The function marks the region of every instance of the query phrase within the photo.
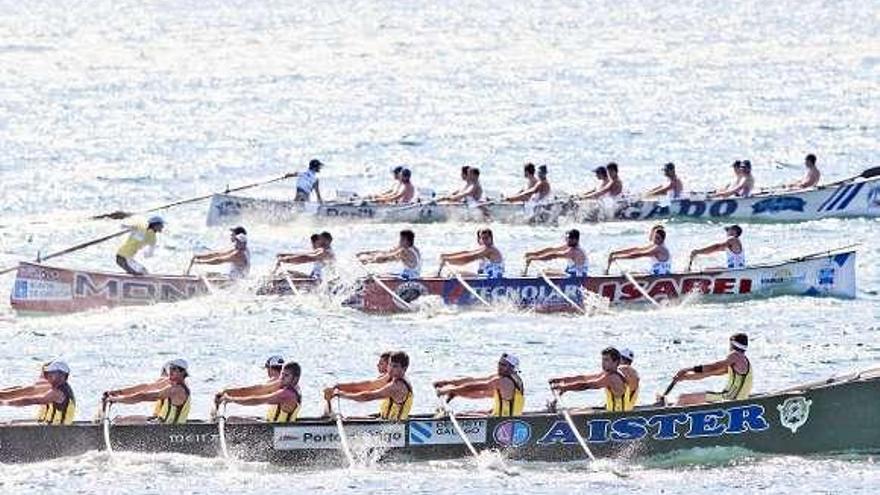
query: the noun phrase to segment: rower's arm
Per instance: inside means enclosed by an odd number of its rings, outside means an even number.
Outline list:
[[[227,263],[233,261],[239,252],[234,249],[228,251],[217,253],[211,253],[204,255],[199,255],[202,256],[195,261],[200,264],[204,264],[213,265]]]
[[[669,192],[673,187],[672,181],[668,184],[655,187],[645,192],[645,196],[656,196],[663,195]]]
[[[538,192],[541,186],[541,182],[536,182],[534,185],[512,196],[505,198],[507,201],[511,202],[524,201],[528,199],[533,195]]]
[[[310,253],[290,254],[291,255],[281,254],[277,255],[277,263],[301,264],[318,261],[320,261],[322,252],[315,251]]]
[[[394,261],[401,260],[402,248],[396,248],[392,250],[384,252],[380,252],[373,255],[373,263],[386,263]]]
[[[528,253],[531,255],[526,258],[534,261],[545,261],[567,257],[569,248],[566,246],[559,248],[549,248],[533,253]]]
[[[498,387],[499,381],[499,377],[495,376],[487,380],[477,381],[473,381],[458,385],[447,386],[441,389],[441,394],[446,395],[450,398],[455,397],[462,397],[475,399],[482,398],[492,397],[494,390]]]
[[[249,406],[253,406],[267,404],[279,404],[283,402],[285,392],[282,390],[276,390],[270,393],[249,395],[231,396],[227,393],[224,398],[229,402],[235,403],[240,405]]]
[[[379,389],[365,391],[356,393],[352,393],[341,391],[338,392],[338,396],[359,402],[368,402],[391,397],[393,389],[393,382],[389,382]]]
[[[220,394],[225,394],[231,398],[267,394],[271,393],[278,390],[279,386],[278,382],[273,382],[269,383],[265,383],[256,385],[241,387],[231,388],[223,390]]]
[[[613,259],[633,259],[651,256],[656,253],[655,252],[658,246],[654,245],[643,247],[628,250],[624,250],[624,252],[617,252],[617,254],[613,253]]]
[[[726,373],[728,366],[732,365],[732,358],[729,356],[723,360],[704,365],[698,365],[691,368],[685,368],[679,371],[675,377],[675,381],[697,381],[709,377],[722,375]]]
[[[384,376],[379,378],[357,382],[342,383],[334,385],[332,388],[349,393],[358,393],[370,390],[375,390],[380,388],[388,383],[388,378]]]
[[[106,393],[110,395],[125,395],[158,389],[162,387],[165,383],[165,379],[160,379],[160,380],[148,383],[144,383],[120,389],[110,390]]]
[[[323,205],[323,200],[320,191],[319,182],[320,181],[316,179],[315,181],[314,188],[315,193],[319,203]]]
[[[62,398],[61,392],[51,389],[43,393],[37,395],[33,395],[16,399],[2,401],[3,403],[9,406],[18,407],[47,404],[54,402]]]
[[[491,379],[496,375],[491,375],[484,377],[465,377],[448,380],[441,380],[434,382],[434,388],[440,388],[450,386],[457,386],[468,383],[472,382],[481,381],[486,381]]]
[[[51,389],[51,386],[47,383],[31,384],[33,385],[11,387],[0,392],[0,400],[8,400],[37,395],[45,392]]]
[[[111,397],[110,400],[115,403],[131,404],[135,404],[143,402],[150,402],[162,399],[168,398],[170,391],[172,387],[170,383],[165,383],[161,388],[153,390],[146,390],[129,394],[125,394]]]
[[[576,380],[562,385],[558,387],[559,392],[572,391],[580,391],[603,388],[610,384],[607,373],[603,373],[598,376],[583,380]]]
[[[716,243],[691,251],[691,259],[698,255],[702,255],[716,252],[725,250],[727,246],[727,241],[725,241]]]
[[[468,186],[457,192],[449,195],[441,199],[445,201],[457,201],[463,199],[472,193],[473,189],[473,185],[468,185]]]
[[[486,246],[473,251],[469,251],[447,255],[441,255],[442,260],[454,265],[461,265],[473,262],[481,258],[485,253],[488,248]]]

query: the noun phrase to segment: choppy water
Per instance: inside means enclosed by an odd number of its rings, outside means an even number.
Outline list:
[[[416,183],[442,190],[457,186],[457,166],[478,163],[490,191],[516,190],[523,161],[548,162],[556,189],[570,191],[589,185],[592,166],[618,160],[628,187],[637,191],[657,183],[659,163],[676,161],[688,187],[700,190],[726,182],[729,161],[751,158],[759,184],[792,180],[800,170],[774,167],[774,160],[798,163],[806,152],[816,152],[828,180],[854,175],[877,160],[880,96],[880,9],[877,2],[516,2],[406,4],[387,2],[264,3],[238,2],[0,2],[0,261],[3,266],[115,230],[116,223],[83,221],[89,215],[121,208],[135,210],[283,174],[318,156],[328,164],[322,177],[325,190],[385,187],[391,165],[411,163]],[[261,379],[260,364],[269,353],[282,353],[304,365],[305,414],[319,413],[318,391],[325,383],[371,375],[376,354],[391,347],[409,351],[418,409],[430,409],[430,380],[445,376],[490,371],[499,352],[509,349],[522,357],[530,409],[544,405],[547,376],[596,368],[599,349],[614,343],[634,348],[648,398],[677,368],[720,356],[728,333],[745,330],[752,336],[757,392],[877,364],[880,278],[876,220],[830,221],[747,227],[745,237],[751,261],[769,260],[860,241],[857,300],[849,301],[788,298],[724,305],[695,305],[658,312],[629,309],[591,319],[517,313],[504,309],[464,312],[439,307],[388,318],[365,316],[313,296],[296,299],[256,298],[243,291],[174,305],[33,319],[0,308],[0,385],[30,380],[39,361],[62,355],[72,366],[83,419],[91,418],[102,388],[151,378],[167,358],[183,354],[193,365],[194,417],[207,416],[209,398],[220,386]],[[505,470],[475,468],[469,461],[305,472],[176,456],[92,455],[44,464],[0,467],[0,487],[4,491],[158,493],[172,487],[181,493],[263,492],[281,487],[328,492],[405,491],[419,493],[626,491],[696,493],[741,490],[874,493],[880,477],[874,458],[783,458],[720,450],[641,462],[626,481],[576,465],[513,464]],[[205,204],[170,210],[161,249],[148,265],[156,272],[181,272],[194,249],[225,244],[226,232],[204,228]],[[274,252],[304,246],[315,224],[287,227],[249,226],[258,273],[268,269]],[[391,245],[400,225],[332,225],[339,256],[349,260],[357,250]],[[512,270],[520,269],[519,252],[559,240],[561,229],[498,226],[495,234]],[[646,225],[583,226],[593,265],[599,265],[609,249],[642,240]],[[472,242],[474,225],[418,226],[416,230],[426,260]],[[675,224],[668,243],[678,255],[722,233],[717,226]],[[113,244],[63,257],[62,265],[112,269]],[[269,197],[289,194],[287,185],[252,191]],[[345,413],[368,412],[364,407],[346,405]],[[0,419],[13,418],[19,412],[2,409]]]

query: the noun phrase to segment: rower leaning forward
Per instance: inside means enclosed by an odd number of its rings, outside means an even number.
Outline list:
[[[76,413],[76,400],[72,389],[68,382],[70,371],[69,365],[61,361],[52,361],[43,368],[42,376],[45,380],[45,383],[38,382],[30,387],[22,387],[13,391],[7,389],[5,395],[0,392],[0,397],[4,397],[0,402],[0,406],[20,407],[35,406],[40,406],[38,423],[48,425],[69,425],[73,423]]]
[[[275,368],[281,363],[280,372],[276,380],[271,379],[265,384],[221,391],[215,399],[215,404],[233,403],[246,406],[255,406],[264,405],[268,406],[265,421],[272,423],[292,423],[297,420],[302,401],[302,396],[299,386],[301,371],[300,365],[295,362],[284,363],[280,357],[274,357],[267,361],[267,370]],[[251,418],[241,418],[246,420]]]
[[[522,414],[525,402],[523,381],[519,373],[519,359],[511,353],[503,353],[499,359],[497,365],[496,373],[483,377],[469,377],[446,380],[439,380],[433,383],[438,397],[444,397],[447,403],[456,397],[475,399],[491,398],[493,402],[492,409],[488,411],[479,411],[467,414],[484,415],[490,415],[496,417],[503,417],[518,416]]]
[[[155,403],[153,413],[148,416],[124,416],[115,418],[114,423],[138,423],[183,424],[187,421],[191,404],[191,392],[185,381],[188,376],[188,362],[182,359],[176,359],[167,363],[167,379],[155,383],[153,387],[142,388],[130,387],[126,389],[108,391],[104,393],[103,402],[107,404],[136,404],[146,402],[151,402]]]

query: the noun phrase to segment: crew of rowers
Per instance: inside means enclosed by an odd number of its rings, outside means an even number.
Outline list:
[[[527,181],[524,188],[509,196],[502,196],[500,202],[523,202],[526,206],[539,204],[551,198],[551,187],[549,182],[547,165],[536,166],[532,163],[525,163],[523,173]],[[600,201],[616,201],[624,195],[624,185],[619,175],[619,165],[612,162],[593,170],[598,183],[594,188],[582,193],[572,195],[569,199],[592,199]],[[439,202],[461,202],[473,207],[482,207],[487,201],[480,180],[480,169],[470,166],[462,166],[461,173],[462,187],[450,193],[433,199]],[[412,170],[399,165],[392,170],[394,184],[385,192],[365,197],[366,201],[382,204],[406,204],[418,200],[416,189],[411,182]],[[737,160],[732,164],[733,180],[723,187],[708,193],[709,198],[748,197],[755,191],[755,181],[750,160]],[[295,201],[302,202],[309,201],[313,192],[318,202],[322,203],[317,175],[324,164],[318,160],[311,160],[306,171],[287,175],[297,178]],[[670,162],[661,167],[666,182],[645,192],[643,196],[647,198],[661,196],[671,199],[681,198],[684,193],[684,186],[674,164]],[[808,154],[804,161],[805,171],[803,177],[797,181],[785,184],[776,189],[792,190],[812,188],[819,183],[821,177],[815,154]]]
[[[324,389],[325,415],[331,414],[331,400],[337,398],[360,402],[379,402],[378,414],[370,417],[391,421],[408,419],[414,400],[413,388],[406,376],[410,363],[409,357],[404,351],[384,352],[377,363],[377,376],[362,381],[332,384]],[[116,417],[115,423],[183,424],[190,414],[191,392],[187,384],[188,364],[184,359],[176,359],[163,366],[161,375],[154,381],[104,392],[102,399],[102,412],[106,412],[110,404],[153,403],[151,415]],[[303,399],[299,384],[302,369],[297,362],[287,362],[280,356],[273,356],[265,361],[266,381],[254,385],[224,389],[216,393],[214,400],[215,407],[228,403],[250,406],[267,406],[266,414],[262,418],[244,417],[229,418],[230,421],[259,420],[274,423],[291,423],[297,420]],[[525,387],[520,372],[520,360],[512,353],[502,353],[493,372],[484,376],[439,380],[433,383],[436,394],[445,404],[457,397],[472,399],[491,399],[491,409],[468,412],[461,415],[506,417],[523,415],[525,401]],[[639,374],[633,365],[634,354],[630,349],[609,347],[601,351],[601,366],[598,372],[549,379],[549,386],[557,394],[575,391],[595,390],[604,391],[605,398],[604,411],[625,412],[636,408],[641,387]],[[72,424],[76,413],[76,401],[69,382],[70,368],[60,360],[43,365],[39,379],[32,385],[0,389],[0,406],[40,406],[36,420],[41,423],[55,425]],[[721,392],[691,393],[680,395],[675,405],[688,405],[745,399],[751,394],[754,372],[746,353],[748,346],[748,336],[738,332],[729,338],[727,355],[722,360],[681,369],[674,375],[673,383],[726,375],[727,383]],[[665,396],[658,396],[657,405],[666,404]],[[445,405],[437,415],[442,417],[446,409]]]

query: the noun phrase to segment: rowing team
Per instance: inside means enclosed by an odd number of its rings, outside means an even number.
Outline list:
[[[551,191],[547,165],[536,166],[528,162],[524,167],[523,174],[526,180],[525,186],[514,194],[502,198],[503,201],[539,204],[550,198]],[[598,184],[586,192],[573,195],[570,199],[605,199],[614,200],[621,199],[624,193],[624,185],[619,173],[619,165],[612,162],[593,170]],[[408,204],[417,200],[416,189],[412,182],[412,169],[399,165],[392,170],[394,182],[390,188],[380,193],[366,196],[365,201],[382,204]],[[481,202],[487,201],[480,180],[480,169],[465,165],[461,170],[461,180],[465,183],[458,190],[434,199],[441,202],[463,202],[472,206],[479,206]],[[738,160],[733,163],[733,181],[710,193],[710,197],[720,198],[733,197],[749,197],[755,190],[755,181],[750,160]],[[320,160],[312,159],[306,171],[286,175],[297,178],[295,201],[302,202],[310,201],[313,192],[318,202],[323,203],[317,175],[324,165]],[[681,198],[684,192],[683,182],[677,173],[675,165],[670,162],[663,166],[664,183],[645,192],[644,197],[666,197],[671,200]],[[783,185],[780,189],[795,190],[811,188],[819,183],[821,175],[816,163],[816,155],[808,154],[804,161],[805,171],[803,177],[797,181]]]
[[[103,392],[102,411],[109,404],[153,403],[151,415],[116,417],[116,423],[143,423],[180,424],[186,422],[190,413],[191,391],[186,382],[190,368],[184,359],[176,359],[163,366],[161,376],[155,381]],[[392,421],[407,420],[414,400],[413,388],[406,376],[411,361],[404,351],[382,353],[377,364],[377,377],[363,381],[334,384],[324,389],[323,398],[330,414],[330,401],[336,397],[359,402],[380,402],[377,418]],[[458,378],[433,382],[436,394],[448,402],[457,397],[472,399],[491,399],[493,408],[465,414],[505,417],[522,415],[525,402],[525,386],[519,370],[520,360],[512,353],[504,353],[499,358],[495,372],[486,376]],[[233,403],[248,406],[267,406],[264,421],[275,423],[296,422],[303,400],[299,385],[301,366],[295,362],[285,362],[281,356],[272,356],[265,363],[267,381],[246,387],[227,388],[215,394],[215,405]],[[608,347],[601,352],[601,368],[598,372],[549,379],[550,389],[559,394],[571,391],[602,390],[605,394],[605,410],[611,412],[631,411],[637,404],[640,388],[639,374],[633,366],[634,355],[631,350]],[[37,421],[44,424],[72,424],[76,413],[76,400],[68,380],[71,369],[62,361],[51,361],[42,367],[39,379],[32,385],[0,389],[0,406],[40,406]],[[729,353],[721,360],[678,370],[672,383],[726,375],[727,383],[723,391],[684,394],[679,397],[676,406],[744,399],[751,393],[754,372],[746,353],[748,336],[738,332],[729,338]],[[658,397],[658,404],[665,404],[665,394]]]
[[[504,276],[505,268],[503,255],[495,244],[492,229],[482,228],[477,231],[476,248],[441,254],[438,277],[446,265],[461,266],[476,262],[478,266],[475,273],[460,273],[460,275],[499,278]],[[314,234],[310,238],[311,250],[295,253],[281,253],[276,255],[275,272],[285,265],[298,265],[311,264],[311,271],[288,271],[287,277],[323,279],[327,269],[335,264],[336,257],[332,247],[333,237],[328,231]],[[400,230],[398,244],[390,249],[365,251],[357,254],[358,261],[362,264],[400,262],[401,269],[389,275],[408,280],[422,277],[422,256],[415,244],[415,234],[411,229]],[[580,231],[573,229],[566,232],[564,244],[525,253],[525,275],[533,261],[566,260],[563,271],[547,271],[551,275],[577,277],[586,277],[588,273],[588,255],[580,245]],[[671,272],[671,254],[665,243],[667,230],[661,225],[656,225],[649,230],[649,244],[612,251],[608,256],[606,274],[615,260],[646,258],[650,260],[649,273],[653,275],[665,275]],[[245,228],[240,226],[230,230],[230,239],[232,246],[228,249],[194,256],[189,264],[230,264],[229,279],[245,278],[250,271],[251,257]],[[159,217],[151,217],[145,225],[131,226],[131,234],[117,252],[117,264],[131,274],[140,275],[146,274],[144,267],[133,258],[143,247],[149,256],[156,242],[156,234],[163,231],[164,221]],[[742,229],[737,224],[725,227],[726,239],[691,251],[688,270],[697,256],[724,251],[726,255],[726,267],[732,269],[743,268],[747,264],[741,239]]]

